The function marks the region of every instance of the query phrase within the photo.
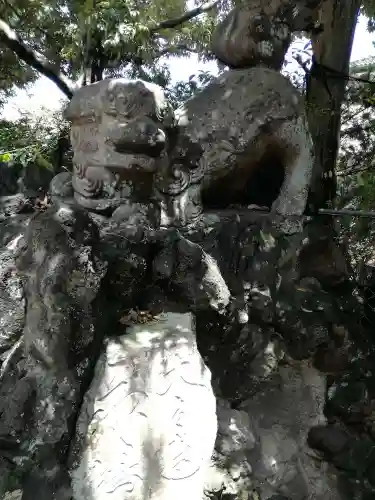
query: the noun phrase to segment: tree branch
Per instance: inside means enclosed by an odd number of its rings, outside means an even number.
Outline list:
[[[353,175],[364,172],[368,171],[372,171],[374,169],[375,165],[371,164],[364,166],[359,166],[357,165],[352,168],[349,168],[345,170],[337,172],[336,176],[339,177],[346,177],[349,175]]]
[[[22,16],[15,6],[14,8],[14,6],[7,0],[3,0],[3,1],[8,8],[14,13],[22,24],[23,25],[24,25],[23,21]],[[41,28],[38,26],[36,26],[35,29],[45,36],[48,39],[52,40],[53,38],[47,31],[42,28]]]
[[[367,132],[372,131],[375,127],[375,126],[374,122],[370,122],[370,123],[364,126],[358,125],[354,125],[343,130],[341,130],[340,135],[341,138],[348,136],[350,137],[351,134],[358,131],[361,132]]]
[[[172,29],[200,15],[213,9],[218,5],[220,0],[214,0],[216,1],[206,3],[187,12],[178,18],[167,20],[162,22],[150,29],[150,34],[154,34],[159,31],[166,29]]]
[[[174,46],[166,48],[160,51],[153,55],[152,59],[154,60],[168,55],[173,56],[175,56],[182,52],[186,52],[200,54],[202,53],[202,51],[188,47],[186,44],[178,44]]]
[[[0,42],[4,43],[6,47],[13,51],[19,58],[36,70],[48,78],[57,85],[60,89],[69,99],[72,97],[75,85],[67,79],[60,73],[57,72],[49,61],[42,55],[30,49],[10,27],[4,20],[0,19]]]
[[[357,116],[361,113],[366,111],[366,107],[364,106],[362,107],[351,115],[347,117],[346,118],[341,120],[341,126],[345,124]]]

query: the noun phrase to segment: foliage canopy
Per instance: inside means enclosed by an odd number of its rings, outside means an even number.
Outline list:
[[[192,2],[185,0],[71,0],[0,0],[0,35],[2,63],[10,69],[8,80],[0,84],[3,93],[13,84],[21,85],[36,78],[36,72],[15,56],[14,52],[22,50],[22,45],[28,52],[28,61],[34,69],[36,60],[64,79],[89,83],[99,80],[106,76],[118,76],[139,77],[167,86],[171,78],[166,61],[170,57],[185,57],[195,52],[201,60],[208,59],[207,45],[213,28],[219,16],[232,7],[231,0],[225,0],[189,7]],[[16,35],[18,46],[13,42],[13,51],[8,48]]]

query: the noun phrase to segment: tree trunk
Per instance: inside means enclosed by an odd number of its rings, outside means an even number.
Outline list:
[[[91,84],[103,80],[104,76],[104,71],[107,62],[103,53],[102,40],[100,33],[96,33],[93,39],[94,43],[92,47],[91,62]]]
[[[322,32],[312,37],[312,43],[314,58],[312,68],[308,78],[306,95],[308,119],[315,146],[315,163],[308,206],[312,210],[332,206],[336,195],[336,182],[335,167],[339,146],[339,138],[341,114],[341,105],[344,98],[350,59],[354,34],[361,0],[326,0],[322,5],[319,14],[319,19],[324,28]]]

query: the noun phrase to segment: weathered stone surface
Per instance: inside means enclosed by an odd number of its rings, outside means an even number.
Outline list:
[[[217,407],[218,425],[218,433],[216,441],[215,452],[205,477],[205,498],[220,498],[220,495],[228,495],[228,498],[239,498],[245,492],[251,492],[251,479],[252,471],[251,466],[247,459],[247,455],[253,452],[256,445],[256,441],[250,423],[249,415],[245,412],[231,409],[225,400],[218,401]]]
[[[306,364],[295,367],[285,364],[269,379],[263,381],[262,385],[254,396],[242,404],[237,411],[218,404],[218,435],[213,463],[207,477],[206,492],[208,499],[213,492],[215,498],[241,498],[247,493],[249,497],[270,500],[280,495],[282,499],[301,500],[309,497],[321,500],[347,499],[347,496],[339,492],[338,483],[333,467],[317,461],[306,444],[307,435],[311,426],[325,421],[323,414],[325,395],[325,377]]]
[[[142,281],[132,280],[136,276],[144,280],[147,269],[151,269],[157,280],[172,282],[182,291],[175,308],[186,310],[186,303],[196,308],[207,307],[222,310],[228,306],[230,294],[214,261],[204,254],[199,246],[184,239],[174,231],[172,240],[167,238],[164,230],[159,236],[153,232],[139,237],[127,226],[100,230],[85,212],[75,208],[59,205],[29,219],[22,219],[17,226],[11,217],[4,226],[4,244],[8,245],[6,257],[15,263],[16,278],[23,283],[24,303],[22,294],[13,298],[19,301],[14,305],[8,288],[5,303],[13,315],[19,310],[19,324],[15,321],[4,331],[3,350],[5,357],[2,367],[1,392],[2,396],[0,409],[3,413],[0,423],[0,456],[8,458],[11,468],[4,464],[2,476],[1,493],[22,486],[24,500],[36,494],[43,499],[55,497],[59,499],[71,498],[70,481],[65,467],[67,448],[74,430],[74,423],[104,336],[117,334],[110,326],[117,323],[118,331],[126,332],[126,324],[120,324],[125,309],[143,302],[153,307],[167,306],[168,300],[175,303],[175,289],[161,296],[163,301],[155,300],[155,291],[149,290],[141,298]],[[111,301],[106,286],[118,285],[122,293],[116,296],[111,311],[105,307]],[[150,244],[155,246],[154,256],[160,255],[154,262],[149,260]],[[10,276],[3,284],[15,287],[19,283]],[[114,312],[111,318],[106,317],[109,311]],[[196,280],[189,276],[196,273]]]
[[[180,157],[189,156],[189,150],[194,146],[200,150],[197,164],[189,167],[191,171],[190,184],[200,183],[204,207],[224,208],[232,204],[246,206],[252,203],[249,193],[255,172],[260,168],[267,171],[268,191],[272,189],[273,177],[278,177],[278,168],[282,169],[284,180],[278,182],[272,200],[265,200],[273,210],[282,214],[302,214],[305,208],[313,161],[312,144],[308,129],[302,98],[289,80],[276,71],[262,67],[248,69],[227,71],[204,89],[185,103],[176,113],[180,137]],[[267,188],[262,187],[267,199]]]
[[[4,497],[3,496],[3,500],[21,500],[22,496],[22,490],[16,490],[10,493],[6,493]]]
[[[200,357],[196,344],[193,318],[191,314],[168,313],[144,324],[133,324],[125,336],[108,342],[105,355],[98,362],[94,379],[85,399],[77,425],[77,434],[82,440],[81,448],[74,451],[72,475],[74,498],[78,500],[94,500],[134,498],[172,499],[181,498],[202,498],[204,474],[212,455],[216,436],[216,400],[211,387],[211,374]]]
[[[273,494],[280,493],[293,500],[301,500],[309,496],[321,500],[345,499],[338,491],[338,482],[333,469],[326,464],[317,463],[309,454],[309,449],[306,443],[307,435],[311,426],[326,422],[323,415],[326,387],[325,378],[307,363],[296,367],[285,365],[279,367],[274,377],[270,377],[253,397],[240,407],[249,414],[257,441],[257,449],[250,461],[252,467],[255,486],[262,491],[262,498],[270,498]]]
[[[4,221],[9,217],[17,214],[21,214],[26,212],[32,212],[32,208],[29,203],[29,201],[23,194],[19,193],[12,195],[8,196],[4,196],[0,198],[0,221]]]
[[[166,128],[173,124],[172,111],[164,96],[163,90],[159,86],[138,80],[132,81],[121,79],[107,79],[95,84],[79,89],[74,95],[66,110],[66,117],[72,122],[71,133],[71,141],[74,153],[73,162],[74,167],[72,181],[76,199],[79,204],[91,210],[104,211],[115,208],[121,204],[126,204],[135,199],[139,203],[143,202],[143,206],[139,205],[137,210],[147,212],[152,192],[152,173],[163,166],[166,159]]]
[[[14,332],[8,327],[3,339],[4,357],[1,369],[0,402],[0,433],[3,442],[1,456],[6,457],[11,467],[8,476],[4,474],[1,494],[5,493],[13,482],[23,487],[23,500],[38,497],[45,500],[53,498],[70,499],[69,477],[62,466],[74,425],[75,417],[98,352],[98,341],[95,336],[95,317],[92,307],[105,267],[93,253],[92,247],[95,243],[95,231],[86,214],[60,208],[37,214],[28,222],[26,230],[22,221],[16,232],[7,234],[8,244],[6,248],[14,253],[13,282],[11,274],[4,283],[8,290],[7,304],[14,316],[20,318],[12,324]],[[11,218],[6,221],[13,230],[16,222]],[[23,284],[22,293],[16,289],[20,280]],[[14,290],[15,297],[9,297],[10,289]],[[21,341],[14,344],[14,337],[18,337]]]
[[[80,211],[61,205],[33,218],[26,232],[28,216],[9,217],[3,225],[3,269],[15,261],[19,270],[5,281],[4,305],[20,319],[5,326],[3,338],[4,352],[1,385],[0,451],[1,493],[24,488],[24,499],[35,498],[35,490],[41,498],[71,499],[72,493],[67,467],[67,442],[71,444],[77,413],[84,419],[85,412],[80,410],[83,393],[90,382],[93,367],[102,339],[109,336],[106,345],[128,357],[132,318],[144,316],[129,312],[129,308],[156,314],[166,308],[175,313],[195,312],[198,349],[212,374],[212,387],[220,402],[218,412],[219,432],[213,461],[204,478],[206,492],[220,498],[221,491],[235,499],[245,489],[269,500],[279,492],[287,498],[301,500],[308,490],[317,499],[346,499],[334,476],[350,491],[358,492],[359,458],[351,459],[351,453],[368,454],[373,442],[356,436],[337,456],[322,432],[318,447],[338,469],[320,462],[318,470],[308,448],[304,446],[309,428],[315,424],[325,425],[321,415],[324,397],[329,418],[336,417],[371,430],[373,425],[369,411],[373,386],[368,372],[373,364],[372,357],[364,364],[353,336],[358,330],[353,312],[354,303],[328,293],[313,276],[300,278],[298,272],[298,251],[305,236],[302,232],[287,236],[279,231],[282,218],[249,212],[205,214],[194,227],[177,230],[154,230],[97,217],[91,219]],[[123,384],[96,406],[104,405],[109,419],[103,419],[104,430],[115,436],[128,428],[123,420],[117,421],[116,416],[124,413],[112,411],[111,399],[129,383],[129,378],[123,373]],[[330,373],[326,391],[326,376],[303,364],[294,366],[292,357],[321,363],[322,353]],[[347,364],[331,372],[332,362],[338,351],[347,358]],[[108,362],[97,366],[109,377],[120,366],[111,366]],[[72,474],[85,471],[85,458]],[[372,343],[364,342],[361,348],[365,356]],[[116,467],[114,480],[122,477],[122,468]],[[78,358],[87,367],[80,373]],[[98,471],[96,465],[90,470],[96,479]],[[101,448],[107,442],[97,434]],[[364,477],[373,477],[369,466]],[[113,418],[116,431],[109,430]],[[56,410],[51,421],[49,408]],[[85,485],[82,476],[75,484]],[[271,460],[276,460],[278,467],[271,467]],[[45,470],[50,471],[46,481]]]
[[[27,216],[20,216],[9,218],[0,224],[0,237],[1,241],[0,260],[0,355],[4,360],[11,349],[17,342],[21,336],[23,331],[25,318],[25,299],[22,281],[16,270],[14,259],[21,241],[23,231],[24,232],[29,219]],[[2,371],[0,371],[0,380],[1,376]]]
[[[213,34],[211,46],[213,52],[220,61],[232,68],[244,68],[259,65],[265,65],[280,70],[286,53],[291,42],[291,33],[298,31],[310,31],[314,24],[314,12],[322,0],[251,0],[237,4],[217,27]]]
[[[69,200],[73,200],[74,192],[72,184],[72,176],[70,172],[61,172],[54,177],[51,182],[50,187],[50,193],[53,201],[57,204],[62,201],[65,202]]]

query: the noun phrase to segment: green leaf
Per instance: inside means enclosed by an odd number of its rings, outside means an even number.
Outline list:
[[[0,162],[4,163],[8,163],[12,158],[10,154],[8,153],[2,153],[4,154],[0,154]]]

